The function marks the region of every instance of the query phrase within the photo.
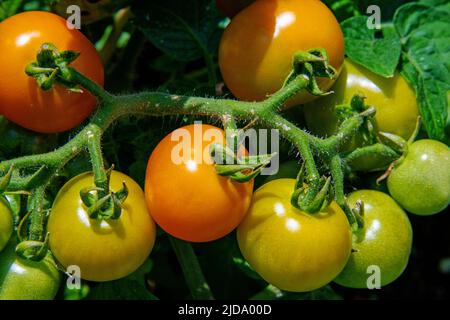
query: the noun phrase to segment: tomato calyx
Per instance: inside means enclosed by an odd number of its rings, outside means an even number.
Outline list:
[[[307,80],[306,90],[310,93],[317,96],[324,96],[332,93],[332,91],[323,91],[318,85],[316,77],[333,79],[337,77],[338,72],[329,62],[328,56],[326,50],[322,48],[314,49],[306,51],[299,51],[294,54],[293,65],[293,69],[286,79],[283,86],[284,87],[291,81],[299,76],[304,76]]]
[[[60,52],[52,43],[43,43],[39,49],[36,56],[36,60],[27,65],[25,71],[27,75],[34,78],[41,89],[45,91],[52,89],[55,84],[58,83],[64,86],[70,91],[78,93],[82,93],[83,92],[77,83],[73,81],[71,71],[69,65],[79,57],[80,53],[68,50]]]
[[[290,200],[292,205],[296,208],[308,213],[313,214],[323,210],[334,200],[334,191],[331,185],[331,178],[322,177],[312,181],[305,181],[305,163],[303,162],[302,166],[297,176],[296,182],[293,193]]]
[[[270,164],[271,160],[276,154],[276,153],[251,156],[242,156],[238,157],[228,146],[216,143],[210,146],[210,154],[215,163],[215,167],[217,174],[228,177],[233,180],[242,183],[250,181],[260,174],[263,169]]]
[[[18,244],[15,249],[16,254],[20,257],[27,260],[36,261],[41,261],[47,256],[49,249],[49,234],[47,233],[45,237],[44,241],[28,240],[23,241]]]
[[[386,144],[398,152],[402,156],[400,156],[389,164],[385,171],[381,176],[377,178],[376,183],[378,184],[382,181],[388,178],[393,169],[397,166],[401,164],[406,157],[408,153],[408,147],[413,143],[417,136],[419,132],[421,125],[421,118],[420,115],[417,119],[415,128],[413,132],[407,142],[401,137],[392,134],[386,133],[380,133],[380,139],[384,139]]]
[[[119,191],[115,192],[111,191],[105,193],[105,189],[95,186],[84,188],[80,191],[80,197],[83,203],[88,209],[88,214],[90,218],[95,219],[107,220],[110,219],[116,220],[121,216],[123,204],[128,196],[129,191],[124,181],[122,187]],[[107,171],[108,185],[109,187],[109,181],[112,170],[112,168]]]

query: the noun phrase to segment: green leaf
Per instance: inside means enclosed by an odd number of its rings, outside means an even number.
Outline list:
[[[448,111],[448,100],[447,95],[450,88],[450,2],[439,0],[425,0],[420,3],[409,3],[399,8],[394,17],[394,25],[401,38],[402,48],[402,58],[401,71],[410,84],[415,88],[421,114],[423,118],[424,127],[430,138],[444,141],[450,139],[445,134]]]
[[[392,32],[392,28],[385,26],[382,27],[380,38],[375,29],[368,29],[367,22],[368,17],[364,16],[359,16],[350,18],[342,22],[341,26],[343,30],[345,41],[345,49],[346,53],[352,60],[379,75],[386,77],[393,77],[401,52],[401,45],[398,37],[395,32]]]
[[[3,0],[1,1],[0,2],[0,21],[1,21],[13,15],[19,10],[22,5],[24,1],[22,0]]]
[[[219,27],[219,23],[223,18],[216,9],[214,1],[208,0],[157,0],[149,2],[142,1],[132,8],[133,12],[137,15],[135,22],[150,41],[158,48],[173,58],[180,61],[191,61],[208,55],[210,56],[216,54],[222,30]]]

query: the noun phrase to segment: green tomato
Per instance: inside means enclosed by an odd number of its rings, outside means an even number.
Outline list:
[[[1,252],[6,245],[10,238],[13,231],[13,222],[12,215],[6,201],[0,194],[0,250]]]
[[[406,214],[398,204],[390,197],[384,193],[378,191],[368,190],[361,190],[351,193],[348,197],[349,204],[354,207],[357,200],[362,200],[364,204],[364,228],[357,231],[353,237],[353,251],[347,264],[342,272],[334,281],[343,286],[353,288],[368,288],[368,280],[371,275],[375,275],[370,267],[375,266],[379,268],[380,274],[380,285],[384,286],[392,282],[399,277],[407,266],[412,244],[412,230],[410,222]]]
[[[58,290],[60,282],[60,274],[56,267],[55,262],[50,253],[40,262],[29,261],[16,256],[15,251],[15,241],[10,241],[8,245],[0,255],[0,300],[49,300],[54,299]]]
[[[449,147],[442,143],[434,140],[425,139],[416,141],[409,146],[405,158],[393,169],[388,178],[388,188],[391,195],[403,208],[409,212],[419,215],[431,215],[439,212],[445,209],[448,205],[450,201],[450,151]]]

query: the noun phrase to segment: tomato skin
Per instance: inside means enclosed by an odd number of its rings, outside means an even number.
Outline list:
[[[52,300],[56,296],[61,279],[60,273],[56,267],[55,261],[50,253],[40,262],[36,262],[23,259],[15,255],[15,241],[10,241],[8,245],[0,255],[0,300]]]
[[[192,242],[205,242],[218,239],[233,231],[241,221],[249,207],[253,190],[253,180],[245,183],[236,182],[226,177],[218,175],[213,164],[206,162],[212,159],[208,156],[205,162],[196,158],[214,142],[219,143],[226,143],[224,131],[214,126],[194,124],[182,127],[169,134],[159,143],[150,156],[147,168],[145,190],[148,207],[151,214],[159,226],[165,231],[175,237]],[[182,131],[192,137],[190,142],[185,141],[188,151],[187,159],[178,165],[170,158],[173,151],[180,142],[170,140]],[[217,135],[209,140],[203,135],[196,145],[200,129],[202,133],[213,132]]]
[[[339,70],[344,58],[344,46],[343,35],[338,22],[331,11],[319,0],[260,0],[253,3],[238,14],[227,27],[221,39],[219,51],[219,65],[226,85],[239,100],[260,101],[281,88],[286,78],[292,70],[292,61],[294,53],[301,50],[307,50],[315,48],[326,48],[332,66]],[[285,103],[290,106],[311,101],[317,97],[305,93],[301,93]],[[322,89],[326,90],[333,84],[334,80],[322,78],[318,81]]]
[[[304,112],[308,128],[314,133],[325,137],[336,133],[338,128],[338,120],[334,108],[336,104],[349,103],[354,94],[361,93],[367,97],[366,104],[374,106],[376,110],[375,119],[376,130],[392,133],[408,139],[414,131],[419,113],[414,91],[402,77],[397,73],[394,77],[388,79],[377,75],[351,61],[352,60],[346,58],[339,78],[331,89],[334,93],[313,102],[304,106]],[[361,137],[357,136],[353,143],[358,146],[361,142]]]
[[[351,249],[351,235],[349,223],[342,209],[334,202],[323,212],[312,215],[307,214],[291,206],[290,198],[295,186],[295,179],[277,179],[269,182],[258,189],[254,194],[252,204],[247,215],[238,228],[237,233],[238,244],[243,255],[252,267],[268,282],[283,290],[298,292],[304,292],[314,290],[323,286],[332,281],[343,269],[349,257]]]
[[[394,199],[407,211],[419,215],[431,215],[444,210],[450,202],[450,148],[446,145],[438,141],[426,139],[416,141],[409,146],[405,159],[399,165],[395,166],[389,176],[387,181],[389,192]]]
[[[255,0],[216,0],[216,5],[219,10],[225,15],[231,18],[233,17],[241,11],[246,7],[251,4]]]
[[[95,48],[85,36],[79,30],[69,30],[66,26],[66,22],[63,18],[48,12],[31,11],[18,14],[7,19],[0,23],[0,33],[2,37],[0,44],[0,50],[2,54],[0,61],[0,68],[2,72],[0,76],[0,113],[10,120],[27,129],[43,133],[52,133],[65,131],[73,128],[82,122],[91,114],[96,104],[96,99],[85,90],[81,93],[70,92],[61,85],[56,85],[50,91],[45,92],[38,87],[35,80],[25,74],[25,69],[28,64],[36,60],[36,55],[39,48],[43,43],[53,43],[60,51],[71,50],[82,53],[71,65],[71,66],[97,83],[103,86],[104,72],[100,57]]]
[[[1,252],[8,242],[12,234],[13,230],[13,223],[12,214],[6,202],[0,194],[0,250]]]
[[[122,182],[125,182],[129,190],[129,194],[123,205],[121,217],[116,220],[100,220],[90,219],[85,206],[82,202],[79,195],[80,190],[94,185],[92,173],[84,173],[75,177],[65,184],[56,197],[48,223],[48,231],[50,235],[50,248],[57,260],[65,267],[76,264],[81,270],[81,278],[93,281],[110,281],[124,277],[135,271],[148,257],[154,245],[156,233],[156,227],[147,210],[143,191],[137,183],[123,173],[113,171],[111,176],[110,189],[117,192],[122,186]]]
[[[342,273],[334,281],[343,286],[353,288],[367,288],[367,280],[373,274],[367,271],[369,266],[378,266],[380,269],[380,278],[381,286],[385,286],[398,278],[407,266],[412,246],[412,228],[409,220],[406,214],[398,204],[390,197],[386,194],[378,191],[370,190],[360,190],[350,193],[347,200],[353,209],[357,200],[362,200],[364,204],[364,220],[365,226],[354,235],[353,240],[353,249],[354,249],[346,266]]]

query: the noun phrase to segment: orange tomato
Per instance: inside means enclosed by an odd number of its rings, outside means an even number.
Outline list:
[[[25,69],[28,64],[36,60],[37,51],[43,43],[53,43],[60,51],[71,50],[82,54],[70,65],[97,83],[103,86],[104,74],[102,62],[95,48],[90,42],[80,31],[68,29],[64,19],[52,13],[35,11],[31,11],[18,14],[7,19],[0,23],[0,51],[2,56],[0,63],[0,113],[10,120],[25,128],[38,132],[47,133],[62,132],[73,128],[78,125],[88,117],[95,107],[96,99],[86,91],[79,93],[69,92],[64,86],[56,85],[49,91],[45,92],[38,87],[35,80],[25,74]]]
[[[226,143],[224,131],[213,126],[196,124],[183,127],[174,131],[163,139],[154,150],[148,162],[145,189],[147,202],[150,213],[159,226],[168,233],[175,237],[188,241],[201,242],[211,241],[222,237],[231,232],[242,220],[250,204],[253,186],[253,181],[242,183],[236,182],[226,177],[220,176],[216,173],[214,165],[208,152],[211,143]],[[176,140],[182,135],[182,140]],[[186,148],[180,149],[181,144]],[[213,134],[208,138],[209,133]]]
[[[219,51],[219,64],[225,83],[231,91],[238,99],[252,101],[264,100],[268,95],[280,89],[292,69],[293,54],[298,51],[316,48],[325,48],[328,54],[332,66],[339,70],[344,58],[344,44],[343,35],[338,22],[331,11],[320,0],[258,0],[236,15],[226,29],[221,40]],[[287,105],[304,103],[315,99],[312,95],[301,93],[289,101]],[[328,89],[334,82],[330,79],[319,79],[320,86],[324,90]]]

